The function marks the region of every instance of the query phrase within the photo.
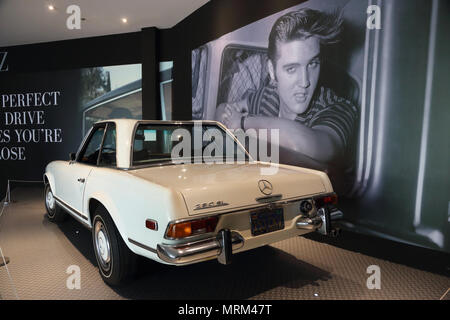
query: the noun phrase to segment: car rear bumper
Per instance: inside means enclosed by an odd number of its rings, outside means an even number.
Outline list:
[[[232,251],[240,249],[244,244],[244,239],[238,232],[230,232],[230,239],[226,243],[221,239],[222,229],[217,237],[212,237],[207,239],[189,243],[175,245],[167,244],[157,244],[157,254],[160,259],[167,263],[171,264],[182,265],[218,257],[223,252],[225,247],[229,246]]]
[[[233,252],[243,247],[245,240],[238,232],[226,230],[221,230],[216,237],[213,237],[202,240],[189,243],[177,244],[157,244],[157,254],[160,259],[168,264],[179,265],[189,264],[214,258],[218,258],[219,262],[223,264],[228,264],[231,260],[231,256]],[[337,210],[329,213],[325,210],[319,211],[317,216],[310,218],[299,218],[296,223],[296,228],[304,230],[317,231],[323,234],[328,234],[331,228],[332,222],[341,219],[343,215],[341,211]]]
[[[316,230],[320,233],[325,234],[323,235],[327,235],[331,232],[333,222],[343,219],[343,214],[341,210],[328,211],[322,208],[318,210],[318,214],[311,218],[306,217],[301,219],[297,220],[296,225],[298,229],[310,230],[312,231]]]

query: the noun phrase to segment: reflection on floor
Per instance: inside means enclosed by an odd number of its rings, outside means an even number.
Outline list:
[[[234,255],[230,266],[220,265],[216,260],[184,267],[175,267],[162,265],[149,261],[143,261],[136,279],[128,285],[118,289],[113,289],[104,284],[98,272],[92,247],[90,232],[71,218],[58,226],[46,220],[42,188],[21,188],[13,189],[12,198],[13,202],[4,208],[3,214],[0,218],[0,247],[4,255],[10,257],[10,263],[0,268],[0,299],[251,299],[449,299],[450,275],[450,262],[449,255],[379,239],[344,232],[340,238],[330,240],[319,236],[297,237],[255,250]],[[81,289],[68,289],[66,284],[69,277],[68,268],[73,265],[79,266],[81,273]],[[368,289],[367,281],[371,274],[367,273],[368,267],[374,265],[379,266],[381,275],[381,289]]]

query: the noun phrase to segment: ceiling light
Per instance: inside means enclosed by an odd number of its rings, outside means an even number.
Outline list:
[[[51,12],[52,11],[56,8],[52,5],[49,5],[48,8]]]
[[[121,19],[122,23],[127,23],[128,22],[127,18],[123,18]]]

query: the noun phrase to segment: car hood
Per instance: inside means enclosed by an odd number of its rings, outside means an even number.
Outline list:
[[[270,175],[261,175],[261,169],[270,167],[262,163],[247,163],[245,164],[194,164],[172,165],[146,168],[129,171],[132,175],[180,192],[185,200],[189,215],[195,215],[221,211],[237,210],[260,204],[263,197],[278,196],[277,199],[288,199],[328,192],[323,180],[324,173],[312,170],[294,167],[279,166],[276,174]],[[265,195],[260,189],[259,185],[264,186],[260,180],[267,180],[272,186],[272,192],[264,189]]]

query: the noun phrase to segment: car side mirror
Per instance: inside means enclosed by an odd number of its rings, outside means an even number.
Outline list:
[[[69,153],[70,162],[71,161],[75,161],[76,155],[75,153]]]

